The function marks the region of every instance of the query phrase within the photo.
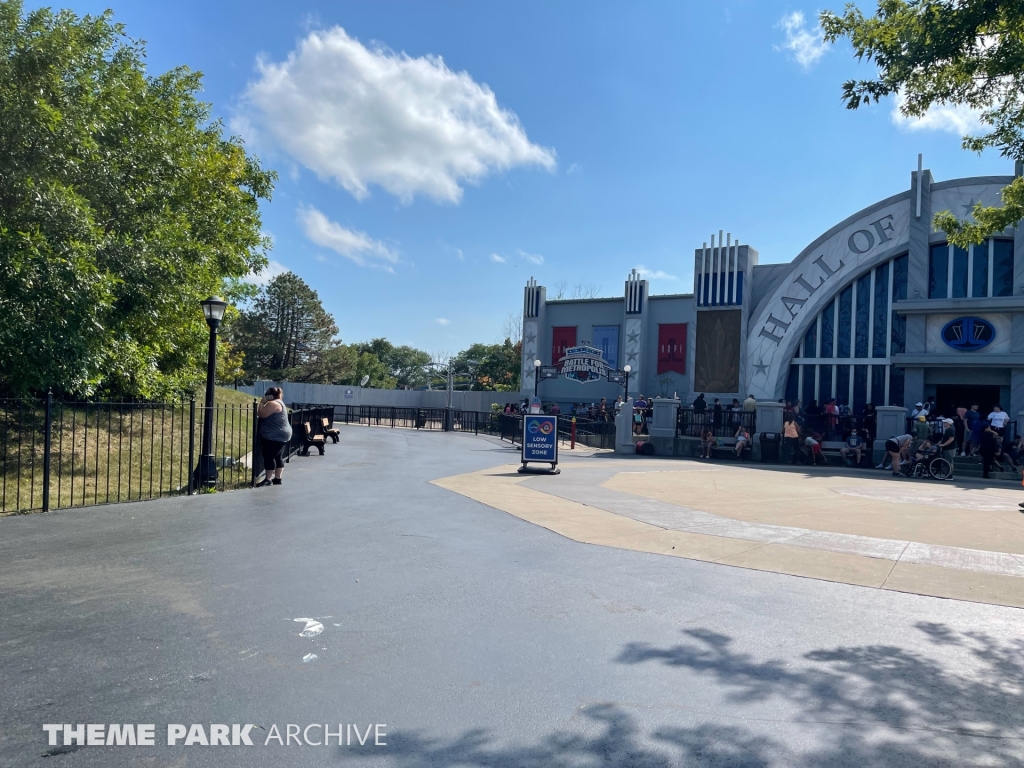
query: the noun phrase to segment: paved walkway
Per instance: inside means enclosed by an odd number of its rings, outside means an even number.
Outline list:
[[[895,480],[878,476],[792,472],[744,466],[658,460],[636,460],[608,456],[565,463],[559,476],[522,476],[513,465],[438,480],[434,483],[580,542],[898,591],[1024,608],[1024,517],[1017,505],[1024,496],[1017,489]]]

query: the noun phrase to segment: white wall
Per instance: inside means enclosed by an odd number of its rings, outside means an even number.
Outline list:
[[[260,398],[268,387],[277,386],[282,388],[285,402],[332,405],[356,405],[437,408],[445,408],[448,394],[442,390],[425,391],[413,390],[389,390],[352,386],[266,381],[261,380],[256,382],[254,387],[239,387],[239,391],[248,392]],[[490,411],[492,403],[518,402],[520,395],[514,392],[468,392],[454,391],[452,397],[452,407],[459,410]]]

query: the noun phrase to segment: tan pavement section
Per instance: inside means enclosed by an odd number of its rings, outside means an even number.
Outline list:
[[[517,464],[432,481],[437,485],[579,542],[889,590],[1024,608],[1024,578],[959,570],[814,549],[666,529],[519,485],[530,476],[516,473]],[[608,487],[668,502],[680,479],[669,475],[689,475],[685,505],[724,515],[717,505],[736,507],[757,499],[769,507],[790,498],[804,498],[792,489],[799,484],[788,473],[754,473],[757,477],[734,478],[728,489],[731,505],[722,502],[710,474],[698,482],[701,472],[626,472],[603,483]],[[854,499],[864,517],[877,517],[866,527],[856,527],[854,517],[843,514],[829,514],[826,519],[840,522],[837,527],[827,527],[819,517],[815,530],[838,530],[869,536],[883,525],[878,520],[896,512],[872,513],[869,509],[880,501]],[[759,517],[730,515],[735,518],[810,528],[811,510],[821,508],[821,502],[804,500],[807,507],[801,520],[771,518],[768,511],[762,510]],[[849,486],[873,482],[845,477],[819,478],[815,488],[829,494],[829,484]],[[915,521],[896,528],[901,531],[921,531],[931,535],[950,526],[929,527],[914,512],[910,515]],[[1013,524],[994,513],[985,513],[987,525],[992,524],[991,514],[1002,529],[1019,536]],[[975,539],[991,541],[991,532],[974,532]],[[945,539],[953,546],[967,546],[963,540]],[[885,530],[886,538],[894,535],[896,530]],[[892,503],[902,509],[913,505]]]
[[[604,487],[733,519],[822,531],[999,552],[1024,553],[1024,517],[1016,505],[1024,499],[1023,492],[1009,488],[965,488],[946,483],[835,475],[825,476],[737,467],[711,465],[714,471],[704,472],[685,471],[621,472],[603,483]]]

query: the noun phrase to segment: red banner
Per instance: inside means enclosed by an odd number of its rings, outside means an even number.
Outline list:
[[[561,371],[560,360],[565,354],[567,348],[576,346],[577,328],[574,326],[570,327],[552,327],[552,348],[551,365],[557,365]]]
[[[687,323],[679,324],[658,324],[658,357],[657,374],[675,372],[686,375],[687,335]]]

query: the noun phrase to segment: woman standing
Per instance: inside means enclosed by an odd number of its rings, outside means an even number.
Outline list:
[[[284,448],[292,436],[292,429],[288,419],[287,411],[282,399],[283,393],[280,387],[272,387],[267,389],[258,410],[259,422],[259,434],[264,464],[264,480],[256,486],[281,485],[284,462],[282,456]]]

